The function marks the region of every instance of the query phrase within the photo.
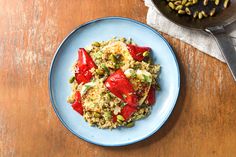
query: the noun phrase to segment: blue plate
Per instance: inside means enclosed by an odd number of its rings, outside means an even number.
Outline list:
[[[49,88],[51,101],[54,109],[57,115],[66,128],[70,130],[75,135],[78,137],[94,144],[105,146],[121,146],[131,144],[143,140],[156,132],[165,122],[171,113],[175,105],[179,93],[180,85],[180,75],[177,60],[171,47],[163,37],[156,31],[147,25],[131,19],[119,17],[106,17],[108,18],[103,18],[92,21],[80,26],[73,31],[66,37],[57,50],[51,65],[49,77]],[[71,92],[70,84],[68,83],[68,79],[74,74],[70,71],[71,67],[77,59],[77,52],[80,47],[84,47],[90,44],[94,41],[101,41],[110,39],[115,36],[120,37],[132,38],[138,45],[151,47],[153,52],[153,56],[155,60],[155,63],[159,63],[162,67],[160,77],[161,90],[157,95],[157,100],[150,116],[142,120],[137,121],[134,127],[130,128],[120,128],[112,130],[106,129],[97,129],[99,128],[89,126],[79,114],[73,110],[71,106],[66,101]]]

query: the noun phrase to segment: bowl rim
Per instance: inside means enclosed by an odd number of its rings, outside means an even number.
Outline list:
[[[52,59],[52,61],[50,67],[48,78],[48,87],[50,99],[53,109],[60,121],[64,126],[66,128],[74,135],[79,138],[87,142],[91,143],[95,145],[112,147],[117,146],[124,146],[136,143],[141,141],[151,136],[159,130],[164,124],[170,116],[176,104],[180,91],[180,72],[178,62],[174,52],[172,48],[165,38],[156,30],[148,25],[130,18],[123,17],[117,16],[110,16],[108,17],[104,17],[95,19],[87,22],[77,27],[70,32],[62,41],[59,45]],[[83,137],[75,132],[68,126],[59,113],[57,109],[55,104],[56,104],[53,97],[52,87],[52,72],[54,65],[55,60],[56,58],[59,53],[59,51],[65,42],[78,30],[88,25],[99,21],[103,21],[104,20],[122,20],[132,22],[139,25],[143,26],[150,30],[157,35],[162,38],[162,39],[166,44],[171,52],[174,59],[175,65],[177,69],[177,75],[178,73],[177,82],[178,82],[177,89],[175,94],[175,98],[173,102],[173,104],[169,110],[169,111],[163,119],[162,123],[151,132],[149,132],[146,136],[142,137],[142,138],[127,142],[116,144],[105,144],[97,142],[95,142],[87,138]]]

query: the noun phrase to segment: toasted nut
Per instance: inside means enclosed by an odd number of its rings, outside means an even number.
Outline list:
[[[168,3],[168,4],[170,8],[174,10],[175,9],[175,5],[171,2]]]
[[[203,17],[202,13],[200,11],[198,14],[198,19],[202,19]]]
[[[193,4],[199,3],[198,2],[198,0],[192,0]]]
[[[185,11],[183,10],[178,10],[178,14],[185,14]]]
[[[187,7],[186,6],[185,11],[188,15],[191,15],[191,12],[189,8]]]
[[[185,6],[188,7],[192,5],[193,5],[193,3],[189,1],[189,2],[186,3]]]
[[[96,118],[100,118],[101,117],[100,113],[96,112],[94,112],[94,117]]]
[[[195,11],[193,15],[193,16],[195,19],[198,15],[198,11]]]
[[[208,0],[204,0],[203,3],[204,6],[207,6],[208,4]]]
[[[227,8],[229,3],[229,0],[225,0],[223,4],[224,8]]]
[[[215,0],[215,5],[219,5],[220,0]]]
[[[214,15],[216,11],[216,9],[214,7],[210,12],[210,16],[214,16]]]
[[[181,1],[177,1],[173,3],[176,5],[177,5],[177,6],[182,4],[182,2]]]
[[[177,9],[177,11],[182,9],[184,7],[182,5],[178,5],[175,9],[176,11]]]
[[[201,11],[201,12],[204,17],[208,17],[208,15],[204,12],[206,11]]]
[[[182,0],[182,5],[185,5],[186,4],[188,0]]]

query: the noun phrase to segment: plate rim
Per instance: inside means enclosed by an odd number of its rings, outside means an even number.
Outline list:
[[[171,46],[165,38],[156,30],[150,26],[146,24],[136,20],[130,18],[118,16],[107,16],[109,17],[96,18],[98,19],[91,20],[80,25],[74,28],[60,43],[57,49],[56,50],[51,62],[49,71],[48,80],[48,87],[50,99],[53,109],[60,121],[66,129],[68,129],[72,134],[81,139],[85,141],[96,145],[103,146],[111,147],[124,146],[136,143],[141,141],[150,137],[158,131],[166,122],[170,116],[175,106],[179,96],[180,90],[180,74],[179,65],[175,54]],[[142,138],[127,142],[115,144],[105,144],[97,142],[95,142],[89,139],[90,138],[83,137],[75,132],[68,126],[59,113],[57,109],[55,104],[56,104],[52,95],[53,95],[52,88],[52,80],[51,82],[52,76],[52,72],[56,58],[59,53],[59,51],[65,42],[78,30],[90,24],[100,21],[107,20],[112,20],[110,19],[117,20],[115,19],[122,20],[132,22],[139,25],[143,26],[150,30],[161,38],[165,43],[168,47],[174,59],[175,65],[177,69],[177,76],[178,74],[177,81],[177,91],[174,96],[175,96],[173,103],[169,111],[163,119],[162,123],[159,126]]]

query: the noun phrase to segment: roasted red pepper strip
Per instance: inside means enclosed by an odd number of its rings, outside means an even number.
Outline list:
[[[155,89],[152,85],[149,91],[148,95],[146,99],[147,104],[149,105],[153,105],[155,102]]]
[[[78,90],[75,94],[75,102],[72,104],[72,108],[76,111],[82,115],[83,115],[83,108],[81,100],[81,96],[79,91]]]
[[[83,84],[88,82],[90,81],[92,77],[92,73],[89,70],[93,68],[93,67],[95,68],[97,67],[90,56],[89,55],[84,48],[80,48],[78,54],[79,58],[78,59],[78,63],[76,65],[75,77],[78,84],[83,83]]]
[[[140,47],[135,45],[129,44],[128,43],[127,47],[131,55],[134,59],[138,61],[142,61],[144,58],[143,54],[145,51],[149,51],[152,49],[148,47]]]
[[[134,90],[131,83],[129,81],[124,74],[122,70],[118,70],[112,74],[106,79],[105,84],[105,85],[110,91],[112,93],[124,101],[130,106],[135,107],[138,105],[138,100]]]
[[[73,109],[82,115],[83,115],[83,107],[81,102],[75,101],[72,105]]]
[[[133,113],[137,111],[137,109],[128,105],[127,105],[123,107],[121,111],[121,114],[124,118],[126,122],[130,117],[131,117]]]

